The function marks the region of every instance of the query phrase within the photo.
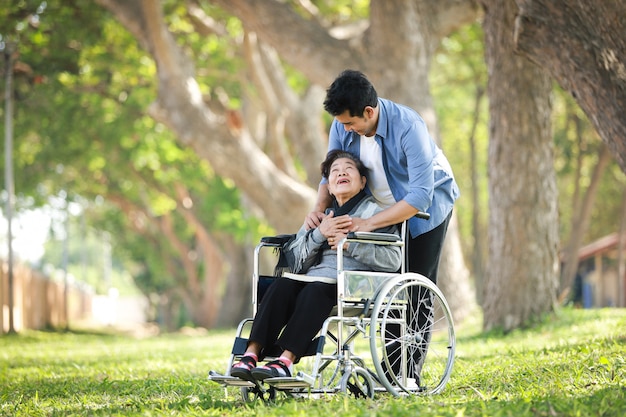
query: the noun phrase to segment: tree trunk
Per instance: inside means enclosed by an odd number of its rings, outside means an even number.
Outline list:
[[[242,245],[231,239],[226,245],[225,251],[228,263],[230,267],[226,281],[229,285],[222,285],[221,291],[219,291],[222,302],[221,307],[216,326],[222,328],[234,326],[245,317],[251,317],[251,297],[252,293],[251,278],[253,270],[253,249],[257,242],[250,242]]]
[[[408,0],[399,2],[371,2],[372,27],[365,37],[371,49],[369,53],[373,56],[384,51],[380,58],[371,60],[365,67],[364,71],[369,74],[380,95],[416,109],[426,122],[432,136],[441,147],[440,135],[428,78],[431,60],[441,39],[436,36],[430,21],[437,13],[428,2]],[[470,276],[463,257],[457,220],[454,212],[443,249],[438,281],[454,314],[456,320],[461,322],[476,306],[476,297],[469,280]],[[403,33],[411,33],[414,35],[406,38]],[[395,45],[392,51],[387,45]],[[389,30],[392,26],[396,30]],[[390,66],[390,59],[394,64]]]
[[[602,176],[611,159],[611,155],[607,146],[603,145],[600,149],[598,155],[598,161],[594,169],[593,174],[583,198],[582,204],[575,204],[578,209],[573,212],[571,223],[571,231],[570,238],[566,246],[566,250],[564,254],[564,265],[561,274],[561,283],[560,288],[559,303],[564,302],[569,294],[575,279],[576,274],[578,267],[578,252],[583,242],[583,238],[587,232],[590,224],[592,211],[596,198],[597,192],[601,182]],[[579,182],[583,178],[578,178]]]
[[[477,311],[476,296],[475,290],[471,285],[469,272],[464,263],[463,257],[458,255],[462,253],[460,238],[458,239],[459,233],[457,216],[454,214],[449,225],[448,234],[443,248],[442,257],[446,261],[441,263],[439,271],[438,285],[445,296],[446,300],[449,304],[453,315],[454,321],[458,323],[462,321],[471,314]]]
[[[553,154],[550,119],[551,109],[549,97],[551,88],[550,79],[541,69],[526,59],[513,53],[513,22],[517,10],[514,0],[484,0],[485,13],[484,24],[486,58],[489,76],[487,93],[490,101],[489,188],[490,201],[489,205],[490,217],[489,264],[486,276],[484,298],[484,326],[486,330],[498,327],[507,330],[516,328],[555,308],[558,264],[558,222],[556,178],[553,165]]]
[[[475,289],[478,304],[482,306],[482,299],[485,268],[485,257],[486,237],[482,231],[486,229],[481,225],[482,212],[480,202],[480,192],[478,176],[477,148],[475,134],[479,123],[481,102],[485,93],[484,88],[480,86],[476,92],[471,134],[469,139],[470,143],[470,164],[472,184],[471,187],[472,211],[472,235],[473,239],[472,252],[472,262],[475,285]]]
[[[626,257],[624,256],[626,248],[626,188],[624,188],[622,196],[622,216],[620,220],[619,237],[617,249],[618,251],[617,267],[618,275],[618,283],[617,287],[618,291],[617,302],[619,307],[626,307]]]
[[[626,118],[623,113],[626,108],[626,32],[626,2],[619,0],[585,1],[549,0],[517,0],[519,11],[515,25],[515,48],[550,73],[565,90],[570,92],[608,146],[624,172],[626,172]]]

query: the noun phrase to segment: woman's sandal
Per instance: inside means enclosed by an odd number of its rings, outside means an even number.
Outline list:
[[[257,364],[256,360],[250,356],[243,356],[238,363],[232,366],[231,370],[230,375],[247,381],[254,382],[255,380],[251,372],[251,370],[255,368]]]
[[[291,372],[288,366],[285,365],[282,361],[278,360],[274,360],[261,367],[256,367],[251,370],[251,373],[254,378],[261,381],[268,378],[281,377],[291,377]]]

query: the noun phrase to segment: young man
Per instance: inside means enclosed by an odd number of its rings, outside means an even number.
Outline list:
[[[436,283],[440,256],[455,200],[459,197],[459,190],[448,162],[441,150],[430,136],[424,121],[414,110],[378,96],[376,90],[363,73],[348,69],[339,75],[327,90],[324,107],[334,118],[329,135],[329,150],[342,149],[358,155],[368,169],[368,188],[378,203],[387,209],[365,220],[353,216],[350,230],[369,231],[408,220],[409,234],[407,241],[407,270],[422,274]],[[319,186],[317,206],[305,218],[305,226],[310,229],[318,226],[331,200],[328,192],[327,179],[323,178]],[[429,221],[414,217],[419,211],[430,213]]]
[[[329,150],[342,149],[357,154],[368,169],[368,189],[384,210],[367,219],[351,217],[351,223],[345,226],[347,230],[370,231],[408,220],[408,234],[405,238],[406,248],[407,271],[421,274],[436,283],[439,263],[445,237],[455,201],[460,194],[449,163],[430,135],[423,119],[414,110],[386,99],[379,98],[375,89],[363,73],[347,69],[339,75],[328,89],[324,104],[325,110],[334,117],[329,136]],[[318,198],[315,208],[305,219],[304,228],[317,228],[323,216],[324,209],[331,203],[326,177],[322,179],[318,191]],[[420,312],[416,320],[407,316],[407,322],[423,330],[432,319],[432,313],[427,302],[419,305]],[[408,376],[419,381],[421,365],[425,351],[418,350],[412,354],[407,365]],[[401,372],[398,351],[390,352],[391,370],[386,369],[386,373],[392,372],[397,375]],[[400,327],[395,325],[386,327],[390,337],[400,337]],[[425,299],[423,294],[411,293],[413,305]],[[415,217],[418,212],[430,213],[429,221]],[[422,336],[429,340],[430,332]]]

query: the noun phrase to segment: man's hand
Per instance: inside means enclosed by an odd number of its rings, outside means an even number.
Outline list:
[[[321,224],[321,222],[325,215],[323,212],[315,211],[311,211],[313,212],[308,213],[306,217],[305,216],[304,226],[306,230],[313,229],[317,227]]]
[[[319,184],[318,191],[318,195],[316,203],[313,208],[313,209],[305,218],[303,225],[306,230],[315,229],[313,228],[319,227],[320,224],[325,215],[324,212],[326,208],[331,206],[332,198],[328,190],[328,184]]]
[[[368,221],[370,219],[365,219],[357,217],[353,217],[352,220],[352,226],[350,230],[351,231],[355,232],[356,231],[368,232],[372,232],[375,228],[372,227]]]

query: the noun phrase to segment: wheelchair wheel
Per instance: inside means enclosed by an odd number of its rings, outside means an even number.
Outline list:
[[[374,383],[369,373],[366,369],[359,367],[355,367],[348,373],[343,375],[340,385],[340,391],[351,395],[356,398],[373,398],[375,392],[374,387]]]
[[[370,348],[375,368],[380,381],[390,393],[396,396],[403,394],[425,395],[438,393],[444,388],[451,374],[455,351],[455,337],[453,321],[448,304],[439,288],[424,276],[413,273],[407,273],[392,278],[382,287],[375,300],[371,315],[370,338]]]
[[[276,392],[275,388],[271,387],[267,390],[263,389],[259,386],[254,387],[241,387],[240,392],[241,392],[242,400],[246,403],[254,402],[258,400],[265,402],[273,401],[276,396]]]

